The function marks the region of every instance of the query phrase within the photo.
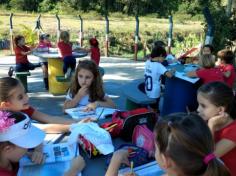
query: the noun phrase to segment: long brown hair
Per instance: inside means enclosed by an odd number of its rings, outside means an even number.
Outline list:
[[[73,78],[72,79],[72,83],[70,87],[70,92],[73,98],[75,95],[81,87],[80,86],[78,82],[78,73],[81,69],[85,69],[91,71],[94,77],[92,83],[89,88],[89,101],[92,102],[99,100],[104,101],[104,96],[105,94],[103,88],[103,83],[100,74],[99,69],[95,62],[91,60],[82,60],[84,61],[79,61],[79,63],[75,71],[75,74]]]
[[[161,153],[170,158],[176,164],[177,168],[177,173],[182,176],[228,176],[230,175],[227,168],[222,163],[219,159],[215,158],[209,161],[208,164],[204,163],[204,158],[208,155],[214,153],[214,141],[210,131],[208,127],[202,118],[196,114],[176,113],[165,117],[160,121],[157,124],[155,128],[156,138],[156,143]]]
[[[9,77],[2,77],[4,78],[0,78],[0,102],[6,101],[9,100],[10,96],[9,98],[9,93],[12,89],[16,88],[19,84],[22,84],[17,79]]]

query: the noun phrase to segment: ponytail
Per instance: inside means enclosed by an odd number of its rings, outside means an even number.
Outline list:
[[[229,171],[221,160],[217,158],[212,159],[211,161],[209,161],[207,169],[205,173],[204,172],[204,176],[230,176],[231,174],[230,175]]]

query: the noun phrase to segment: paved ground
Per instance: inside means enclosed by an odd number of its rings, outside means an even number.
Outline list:
[[[103,78],[104,82],[105,88],[106,93],[110,95],[116,104],[119,109],[125,109],[125,98],[121,90],[121,86],[134,79],[141,78],[143,77],[144,67],[144,62],[137,62],[126,59],[120,58],[114,58],[108,57],[110,58],[101,58],[101,62],[100,66],[105,69],[105,74]],[[42,72],[40,68],[37,69],[31,72],[31,76],[28,77],[28,84],[30,100],[31,104],[39,110],[46,113],[57,115],[62,115],[62,105],[65,99],[65,96],[54,96],[44,90],[44,87],[42,77]],[[9,66],[14,65],[15,61],[14,56],[4,57],[0,56],[0,77],[7,76]],[[29,60],[34,63],[38,62],[38,58],[33,56],[29,56]]]

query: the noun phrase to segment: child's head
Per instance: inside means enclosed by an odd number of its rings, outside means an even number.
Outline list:
[[[25,45],[25,40],[24,36],[20,35],[17,35],[14,39],[14,45],[16,46],[20,46]]]
[[[49,34],[41,34],[39,38],[41,42],[42,41],[48,41],[50,36]]]
[[[60,37],[59,37],[61,41],[64,41],[65,43],[69,43],[70,39],[70,35],[68,31],[61,31],[60,33]]]
[[[224,61],[222,62],[228,64],[233,64],[234,57],[234,53],[230,50],[228,49],[222,49],[224,50],[220,50],[217,54],[217,56],[222,60],[220,61]]]
[[[99,43],[97,39],[95,38],[91,38],[89,41],[90,46],[94,47],[98,47],[99,45]]]
[[[234,94],[232,89],[227,85],[221,82],[210,82],[212,83],[205,84],[201,86],[198,90],[197,98],[199,106],[198,107],[198,111],[200,115],[204,120],[208,120],[212,117],[224,112],[228,113],[229,114],[231,118],[235,119],[236,117],[236,103]]]
[[[215,66],[215,59],[214,55],[208,54],[204,54],[206,55],[201,55],[199,59],[199,65],[204,68],[214,68]]]
[[[207,54],[208,55],[213,53],[214,49],[212,45],[208,44],[207,44],[205,45],[204,45],[202,49],[202,53],[203,55]]]
[[[150,57],[151,55],[151,58],[160,57],[166,57],[167,54],[165,48],[161,46],[156,46],[152,49],[151,53]]]
[[[27,95],[23,86],[20,81],[14,78],[8,77],[2,77],[4,78],[0,78],[0,109],[3,110],[20,111],[29,108],[29,104],[28,103],[29,99]]]
[[[160,166],[165,169],[167,173],[171,174],[185,176],[196,175],[215,176],[226,175],[230,175],[224,166],[213,154],[214,150],[214,142],[210,131],[204,120],[199,116],[195,114],[177,113],[176,114],[172,114],[165,117],[156,124],[155,131],[156,136],[155,141],[156,150],[155,157]]]
[[[25,114],[19,112],[1,111],[0,112],[0,158],[3,160],[7,160],[11,162],[18,162],[23,155],[27,152],[27,149],[33,148],[41,144],[42,143],[45,136],[45,133],[33,125],[31,125],[31,121],[29,117]]]
[[[91,103],[92,102],[98,100],[102,100],[105,94],[104,93],[102,80],[99,71],[99,69],[95,62],[91,60],[82,60],[84,61],[79,61],[79,63],[76,69],[74,78],[73,79],[70,91],[71,91],[73,97],[81,87],[84,86],[88,87],[89,91],[89,95]]]

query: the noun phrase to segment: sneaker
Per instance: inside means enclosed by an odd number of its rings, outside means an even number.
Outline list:
[[[65,79],[69,79],[71,76],[71,68],[68,68],[66,73],[65,74]]]
[[[13,76],[14,68],[12,66],[9,68],[8,75],[10,77],[12,77]]]

